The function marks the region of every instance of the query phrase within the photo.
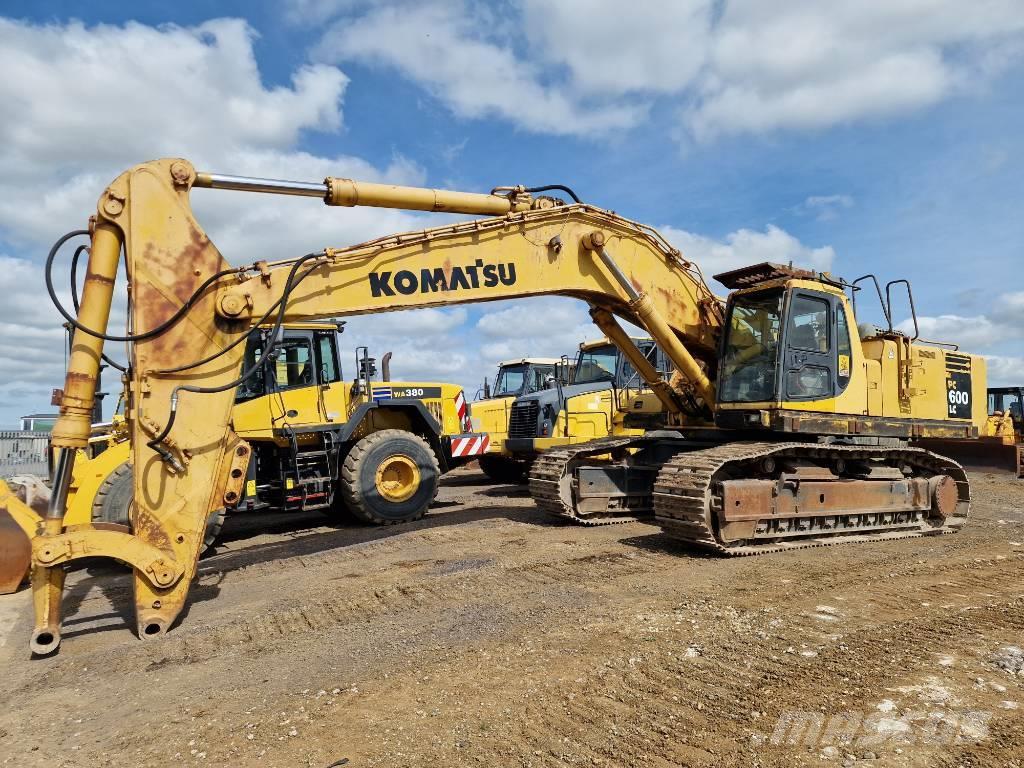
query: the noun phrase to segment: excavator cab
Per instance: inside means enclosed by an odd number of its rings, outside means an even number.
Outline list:
[[[718,379],[718,401],[720,405],[747,403],[784,403],[818,401],[837,397],[845,391],[851,379],[852,342],[844,297],[840,288],[824,282],[814,288],[785,279],[789,277],[807,278],[811,273],[770,265],[760,265],[715,277],[729,286],[750,282],[753,272],[766,284],[753,289],[734,292],[728,300]]]

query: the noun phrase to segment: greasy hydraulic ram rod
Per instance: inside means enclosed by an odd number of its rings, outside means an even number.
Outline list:
[[[354,181],[350,179],[328,177],[322,182],[299,182],[198,172],[194,187],[314,197],[322,198],[327,205],[352,207],[357,206],[391,208],[484,215],[500,215],[514,211],[528,210],[531,206],[529,197],[522,198],[493,194],[485,194]]]
[[[33,544],[42,548],[62,533],[67,499],[77,449],[86,447],[91,433],[93,408],[104,340],[98,334],[106,334],[121,248],[121,234],[115,227],[101,222],[93,232],[87,272],[77,321],[94,333],[75,330],[62,399],[60,415],[51,434],[51,445],[59,449],[48,510],[43,522],[42,533]],[[50,654],[59,646],[61,637],[61,600],[65,571],[60,567],[46,567],[34,559],[31,579],[36,622],[29,647],[36,654]]]

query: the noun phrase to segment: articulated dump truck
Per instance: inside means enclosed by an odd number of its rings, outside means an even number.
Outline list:
[[[517,398],[550,388],[556,388],[569,382],[569,366],[567,362],[557,358],[525,357],[499,363],[493,389],[486,381],[472,404],[471,417],[474,430],[486,433],[489,437],[487,451],[477,459],[481,470],[491,479],[497,482],[523,482],[526,478],[529,463],[519,460],[506,447],[511,409]]]
[[[258,451],[232,421],[237,388],[277,358],[277,330],[288,322],[543,295],[560,295],[586,301],[596,324],[629,361],[659,403],[657,419],[645,411],[647,432],[566,446],[541,453],[530,470],[530,491],[538,506],[563,520],[592,525],[646,517],[680,542],[723,555],[755,555],[789,548],[945,534],[963,527],[971,507],[969,479],[958,463],[909,442],[923,437],[976,439],[987,420],[984,358],[911,338],[892,327],[858,327],[852,300],[861,282],[788,266],[756,264],[715,276],[731,292],[723,299],[712,293],[699,269],[654,229],[585,202],[565,185],[500,187],[482,194],[365,183],[331,176],[322,182],[276,181],[198,171],[186,159],[172,158],[144,163],[123,173],[103,191],[88,227],[59,238],[46,265],[51,291],[55,257],[73,239],[89,239],[88,273],[77,312],[60,309],[76,329],[53,445],[58,449],[50,505],[32,533],[33,653],[50,654],[59,647],[65,570],[83,558],[114,557],[133,567],[136,630],[142,638],[157,638],[171,628],[184,607],[211,516],[240,503]],[[334,207],[373,206],[482,216],[358,244],[233,266],[214,246],[192,214],[189,199],[195,189],[308,196]],[[97,374],[107,341],[128,344],[126,421],[134,484],[130,526],[66,525],[65,514],[76,454],[89,440]],[[107,328],[122,252],[131,300],[127,330]],[[667,379],[628,337],[619,319],[638,327],[666,354],[674,373]],[[247,342],[270,324],[269,343],[257,361],[246,357]],[[26,513],[2,486],[0,504],[17,517]]]

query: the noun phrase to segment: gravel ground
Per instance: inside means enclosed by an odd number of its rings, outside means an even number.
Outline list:
[[[178,626],[163,639],[141,643],[131,631],[131,584],[121,570],[91,568],[70,574],[63,648],[54,659],[28,660],[29,593],[0,597],[0,766],[331,766],[346,758],[351,766],[590,766],[859,765],[1020,767],[1024,762],[1024,581],[1024,482],[988,475],[975,475],[975,505],[966,530],[952,536],[815,549],[733,560],[707,557],[679,547],[646,523],[584,528],[549,521],[534,509],[524,488],[493,485],[472,469],[447,476],[432,513],[416,524],[389,529],[327,525],[321,516],[239,516],[230,520],[216,554],[203,560],[190,605]]]

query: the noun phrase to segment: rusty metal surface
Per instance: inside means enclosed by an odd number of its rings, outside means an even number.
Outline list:
[[[580,444],[546,451],[535,459],[530,470],[529,483],[531,495],[539,508],[553,516],[586,525],[606,525],[632,521],[650,516],[650,504],[635,512],[630,509],[615,508],[605,505],[599,509],[580,510],[573,489],[574,473],[580,462],[602,455],[625,450],[641,442],[643,438],[629,437],[609,437]]]
[[[963,468],[948,459],[918,448],[889,448],[795,443],[735,443],[679,454],[667,461],[654,486],[655,518],[669,536],[724,555],[751,555],[802,546],[817,546],[845,541],[866,541],[952,532],[964,526],[970,509],[970,488]],[[873,485],[853,485],[850,495],[836,489],[848,481],[810,480],[801,504],[808,509],[833,495],[837,507],[823,514],[772,515],[770,506],[762,517],[721,526],[714,513],[724,505],[713,503],[722,479],[756,475],[768,456],[780,467],[777,477],[764,479],[780,479],[786,464],[834,465],[838,458],[849,464],[876,462],[906,466],[912,475],[903,481],[881,479],[864,481]],[[949,475],[957,493],[952,513],[944,518],[932,512],[928,482],[931,477]],[[753,497],[753,487],[739,488]],[[795,492],[794,505],[801,499],[799,490]],[[858,498],[865,506],[857,508]]]
[[[654,518],[671,537],[725,555],[751,555],[803,546],[816,546],[847,541],[866,541],[937,534],[963,528],[970,510],[970,485],[962,468],[944,458],[919,449],[893,449],[853,445],[819,445],[811,443],[733,442],[710,449],[681,454],[669,460],[654,484]],[[721,527],[714,518],[716,493],[714,487],[716,477],[734,478],[745,473],[754,476],[769,456],[781,467],[787,463],[834,464],[838,458],[850,463],[879,461],[907,466],[917,481],[945,474],[952,478],[957,493],[953,512],[944,519],[931,513],[930,502],[926,510],[918,497],[927,496],[927,485],[890,480],[871,480],[879,484],[878,496],[872,494],[874,506],[833,511],[825,514],[767,515],[757,520],[744,520]],[[896,502],[880,510],[877,506],[887,484],[904,500],[903,508]],[[851,497],[837,499],[850,505]],[[823,490],[817,487],[818,503]],[[833,484],[844,484],[839,478]]]

